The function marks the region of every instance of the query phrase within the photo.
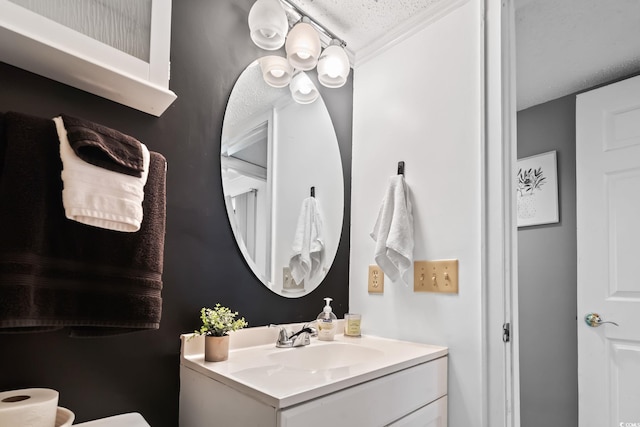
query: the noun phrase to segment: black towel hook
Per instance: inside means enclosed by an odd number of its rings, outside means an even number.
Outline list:
[[[399,161],[398,164],[398,175],[404,175],[404,170],[405,162],[403,161]]]
[[[315,186],[311,186],[310,191],[310,195],[311,197],[315,197]]]

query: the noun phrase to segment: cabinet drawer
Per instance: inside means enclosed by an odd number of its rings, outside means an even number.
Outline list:
[[[447,394],[447,356],[362,384],[340,391],[330,395],[283,410],[278,413],[279,425],[283,427],[324,427],[332,425],[385,426],[417,410]]]
[[[389,427],[446,427],[448,422],[447,417],[447,396],[444,396],[439,399],[427,405],[389,425]]]

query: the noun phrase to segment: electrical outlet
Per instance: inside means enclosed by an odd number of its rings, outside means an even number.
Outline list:
[[[424,261],[416,261],[414,264],[414,292],[428,292],[451,293],[458,293],[458,260],[452,260]]]
[[[287,266],[288,267],[283,267],[283,292],[299,292],[304,291],[304,279],[300,284],[296,284],[296,283],[291,274],[291,269]]]
[[[384,274],[378,265],[369,265],[368,284],[368,293],[383,293],[384,289]]]

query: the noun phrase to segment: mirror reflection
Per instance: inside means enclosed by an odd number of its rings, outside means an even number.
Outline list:
[[[251,270],[272,291],[286,297],[298,297],[309,293],[322,282],[335,258],[341,233],[344,207],[343,173],[337,138],[329,115],[321,96],[310,104],[299,104],[293,101],[288,88],[273,88],[264,82],[258,61],[254,61],[241,74],[232,91],[225,114],[221,142],[221,168],[224,197],[230,224],[239,248]]]

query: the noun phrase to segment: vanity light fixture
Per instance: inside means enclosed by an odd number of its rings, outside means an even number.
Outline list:
[[[350,64],[346,53],[342,45],[339,40],[334,39],[326,49],[321,54],[317,65],[318,79],[323,86],[330,88],[337,88],[341,87],[346,83],[348,75],[350,71]]]
[[[269,55],[259,59],[259,62],[264,80],[269,85],[276,88],[282,88],[288,85],[291,81],[294,69],[286,58],[274,55]]]
[[[288,31],[288,19],[285,10],[283,9],[279,0],[257,0],[251,8],[249,12],[248,18],[251,40],[259,47],[266,50],[276,50],[280,48],[284,45],[286,36]]]
[[[346,82],[351,68],[349,58],[345,51],[346,43],[306,14],[289,0],[256,0],[249,13],[250,36],[256,45],[266,50],[276,50],[285,45],[286,58],[273,55],[265,56],[259,60],[265,82],[271,86],[281,88],[289,84],[292,95],[297,103],[312,103],[319,95],[316,87],[306,74],[295,71],[309,71],[317,66],[318,80],[324,86],[330,88],[341,88]],[[295,22],[288,34],[289,22]],[[327,47],[322,52],[322,45]],[[294,88],[294,79],[297,83]]]
[[[293,98],[297,103],[304,104],[309,104],[315,101],[318,97],[319,93],[316,87],[304,71],[298,71],[293,77],[289,85],[290,90]]]
[[[321,51],[321,44],[318,32],[310,25],[308,17],[303,17],[301,22],[297,23],[290,31],[286,39],[285,48],[288,60],[295,69],[306,71],[313,69],[316,65]]]

